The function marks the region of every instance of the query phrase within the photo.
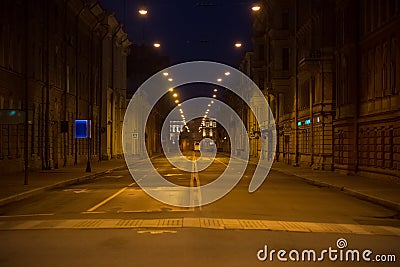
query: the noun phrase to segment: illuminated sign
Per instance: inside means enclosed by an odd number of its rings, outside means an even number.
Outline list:
[[[75,120],[75,138],[81,139],[84,138],[91,138],[91,121],[89,120]]]

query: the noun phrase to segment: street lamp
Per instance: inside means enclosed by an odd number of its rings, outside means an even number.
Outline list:
[[[261,6],[258,4],[254,4],[252,7],[252,11],[255,12],[257,12],[261,10]]]
[[[146,16],[148,12],[146,8],[142,7],[144,8],[140,8],[139,11],[138,11],[141,16]]]
[[[241,48],[242,47],[242,43],[240,42],[236,42],[235,45],[236,48]]]

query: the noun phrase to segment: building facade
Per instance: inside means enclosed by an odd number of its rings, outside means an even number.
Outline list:
[[[325,170],[335,170],[354,173],[382,174],[399,177],[400,141],[399,65],[399,47],[398,43],[400,23],[399,1],[394,0],[380,1],[361,1],[331,0],[319,1],[303,0],[261,1],[261,11],[253,13],[253,42],[254,54],[251,67],[252,78],[264,93],[274,114],[278,133],[277,148],[275,160],[294,165],[302,165]]]
[[[4,0],[0,4],[1,19],[0,46],[0,110],[14,109],[23,111],[28,115],[24,124],[0,124],[0,168],[2,172],[23,170],[24,154],[31,168],[51,169],[84,162],[88,159],[95,160],[107,159],[122,155],[121,132],[124,113],[126,105],[126,57],[130,43],[125,32],[114,16],[107,12],[95,1],[70,0],[34,1],[27,0],[15,1]],[[79,119],[91,121],[91,139],[74,139],[74,121]]]

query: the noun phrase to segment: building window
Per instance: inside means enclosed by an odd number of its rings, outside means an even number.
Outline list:
[[[288,29],[289,27],[289,14],[288,10],[284,10],[282,14],[282,29]]]
[[[285,71],[289,70],[289,56],[290,52],[289,48],[282,48],[282,70]]]
[[[265,55],[264,46],[263,44],[259,44],[258,48],[259,52],[259,60],[263,61],[264,59],[265,61]]]

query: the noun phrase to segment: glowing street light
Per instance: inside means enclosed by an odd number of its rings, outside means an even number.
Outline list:
[[[213,91],[216,92],[219,90],[215,88]]]
[[[254,5],[253,5],[251,9],[252,9],[253,12],[257,12],[261,10],[261,6],[257,4],[256,4]]]
[[[214,98],[218,97],[214,94],[213,97]]]
[[[241,48],[242,47],[242,43],[240,42],[236,42],[235,45],[236,48]]]
[[[218,82],[222,82],[222,79],[220,78],[217,79]]]
[[[175,100],[175,103],[178,104],[179,102],[179,100]]]
[[[156,48],[160,48],[161,46],[161,44],[157,42],[152,45]]]
[[[146,16],[148,12],[145,8],[142,8],[138,11],[140,15],[145,16]]]

